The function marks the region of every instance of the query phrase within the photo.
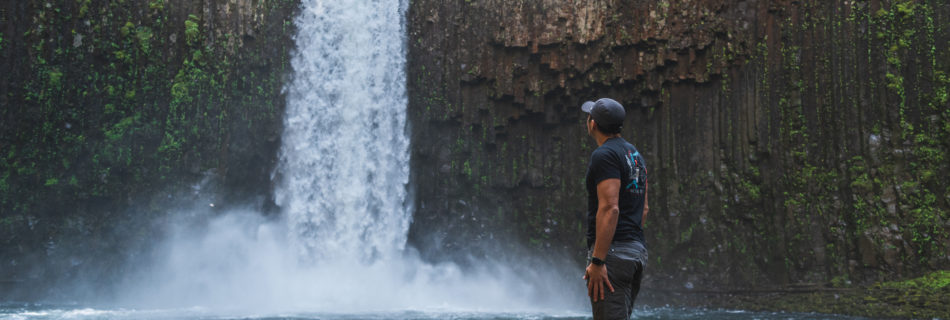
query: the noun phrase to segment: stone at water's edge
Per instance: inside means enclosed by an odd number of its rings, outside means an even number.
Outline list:
[[[911,276],[950,265],[950,187],[940,177],[948,175],[950,60],[950,7],[935,1],[558,1],[415,1],[410,4],[408,72],[413,150],[412,167],[417,209],[409,240],[439,260],[475,243],[502,243],[484,248],[482,255],[503,255],[523,243],[529,252],[569,252],[580,262],[583,256],[584,170],[594,143],[586,134],[579,103],[607,95],[621,101],[629,111],[624,136],[645,154],[650,168],[650,214],[645,225],[651,254],[647,282],[658,287],[681,287],[688,282],[702,287],[779,286],[847,279],[857,284]]]
[[[946,318],[950,313],[950,271],[937,271],[918,278],[900,282],[892,282],[878,283],[868,287],[834,288],[819,288],[790,291],[756,292],[741,292],[725,294],[702,294],[671,296],[663,297],[668,304],[674,300],[676,305],[689,305],[716,306],[749,310],[784,310],[794,312],[812,312],[842,314],[871,317],[884,317],[926,319]]]

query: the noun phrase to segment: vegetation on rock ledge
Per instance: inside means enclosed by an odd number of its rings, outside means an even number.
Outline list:
[[[115,273],[127,251],[135,251],[162,229],[152,226],[180,196],[189,196],[188,187],[206,178],[232,181],[237,197],[267,193],[267,183],[241,183],[248,181],[267,181],[272,158],[261,153],[275,154],[284,104],[280,84],[287,71],[291,21],[297,2],[288,0],[256,1],[240,8],[226,0],[184,3],[166,1],[86,0],[52,2],[33,0],[3,4],[4,17],[11,17],[0,39],[0,52],[6,61],[0,71],[8,76],[2,81],[0,126],[0,264],[15,266],[0,271],[0,280],[35,283],[39,291],[46,284],[78,274],[97,277]],[[106,258],[94,259],[96,253],[104,253]]]

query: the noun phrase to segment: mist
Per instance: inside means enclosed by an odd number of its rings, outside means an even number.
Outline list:
[[[209,214],[208,204],[195,203],[193,209],[172,213],[164,239],[156,239],[152,260],[130,274],[118,289],[119,304],[147,308],[201,308],[227,313],[334,313],[401,312],[409,310],[447,312],[573,312],[583,306],[583,281],[571,260],[524,256],[514,263],[481,258],[466,259],[465,266],[453,262],[427,263],[406,241],[414,209],[409,194],[410,141],[408,133],[405,62],[406,42],[405,15],[409,1],[304,1],[295,22],[297,48],[292,54],[293,77],[285,86],[287,102],[277,166],[273,175],[275,203],[281,212],[269,218],[252,209],[227,209]],[[472,248],[501,247],[488,242],[471,244]]]
[[[543,312],[547,314],[571,314],[583,307],[582,281],[568,282],[564,280],[574,266],[568,259],[559,264],[539,257],[526,257],[517,264],[486,260],[464,267],[452,262],[430,263],[422,261],[411,246],[396,255],[369,261],[341,258],[316,261],[301,258],[293,248],[287,218],[271,219],[251,210],[233,210],[212,218],[205,224],[183,218],[171,228],[167,238],[156,241],[154,261],[143,266],[128,276],[117,289],[117,305],[147,309],[200,308],[217,313],[263,314],[286,313],[362,313],[416,311],[455,312]],[[187,217],[196,213],[181,213]]]

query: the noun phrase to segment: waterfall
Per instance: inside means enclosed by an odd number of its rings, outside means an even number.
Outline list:
[[[290,242],[300,259],[315,263],[328,258],[347,258],[368,262],[400,252],[405,244],[411,213],[407,197],[409,170],[409,139],[406,132],[405,43],[405,22],[406,0],[305,0],[295,22],[298,29],[295,39],[298,48],[292,53],[293,81],[286,86],[287,104],[278,171],[282,176],[274,195],[288,223]]]
[[[422,261],[413,249],[405,247],[412,210],[407,191],[409,176],[409,147],[405,69],[407,0],[304,0],[297,20],[296,48],[292,55],[293,78],[285,87],[287,99],[284,129],[275,176],[275,199],[281,210],[280,218],[266,217],[252,209],[233,209],[196,224],[194,217],[208,217],[208,204],[180,214],[181,222],[170,222],[169,235],[157,244],[157,262],[132,277],[121,296],[130,303],[153,306],[191,306],[243,313],[323,312],[338,313],[395,312],[419,310],[506,312],[532,310],[562,310],[578,299],[561,285],[583,288],[578,275],[564,282],[557,271],[571,264],[560,261],[552,263],[522,257],[516,265],[485,260],[462,267],[450,262],[435,264]]]

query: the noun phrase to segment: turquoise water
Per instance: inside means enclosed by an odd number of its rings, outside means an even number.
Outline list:
[[[233,313],[207,310],[202,308],[141,310],[117,308],[90,308],[79,306],[21,305],[7,304],[0,306],[0,319],[6,320],[49,319],[117,319],[128,320],[151,319],[167,320],[190,319],[212,319],[216,320],[235,319],[251,320],[256,319],[312,319],[345,320],[367,319],[371,320],[408,319],[422,320],[437,319],[478,320],[491,320],[514,319],[522,320],[561,319],[590,319],[588,315],[579,312],[558,314],[549,314],[533,312],[517,313],[482,312],[433,310],[423,311],[398,311],[394,312],[341,314],[296,312],[288,313]],[[634,319],[714,319],[764,320],[833,319],[867,319],[863,318],[836,315],[801,313],[755,312],[733,310],[686,309],[665,307],[657,308],[644,307],[634,311]]]

